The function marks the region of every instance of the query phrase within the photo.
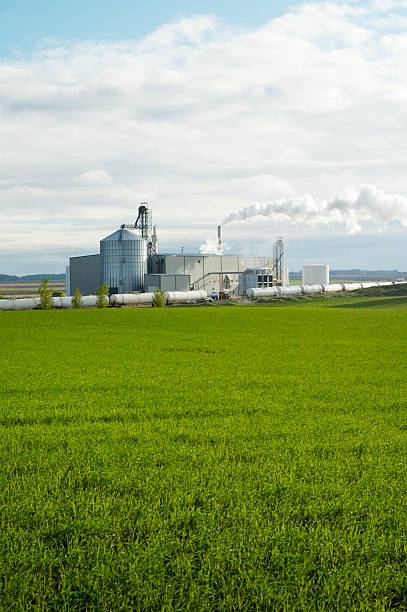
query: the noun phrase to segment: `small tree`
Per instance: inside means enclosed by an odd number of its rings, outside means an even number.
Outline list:
[[[40,302],[39,308],[44,310],[48,310],[52,308],[52,288],[48,287],[49,279],[43,279],[39,288]]]
[[[109,288],[107,283],[105,283],[98,287],[96,294],[97,294],[97,302],[96,304],[97,308],[105,308],[109,306],[108,293]]]
[[[164,308],[166,305],[166,295],[165,291],[158,288],[154,291],[153,298],[153,306],[157,308]]]
[[[82,307],[83,304],[82,295],[80,291],[79,287],[77,287],[74,294],[71,299],[72,306],[74,309],[78,309]]]

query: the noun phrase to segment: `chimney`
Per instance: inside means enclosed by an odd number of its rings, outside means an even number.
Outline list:
[[[223,248],[222,245],[222,225],[218,225],[218,229],[217,227],[218,233],[218,254],[221,255],[222,255]]]

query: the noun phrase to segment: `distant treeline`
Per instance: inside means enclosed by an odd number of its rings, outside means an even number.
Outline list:
[[[41,281],[44,279],[48,279],[54,281],[61,280],[65,280],[65,273],[59,274],[35,274],[20,276],[14,275],[0,274],[0,282],[25,281]]]
[[[330,269],[330,278],[364,280],[379,280],[388,279],[407,278],[407,272],[403,272],[398,270],[374,270],[352,269]],[[290,279],[295,280],[302,278],[302,272],[300,271],[296,272],[294,271],[289,273]]]

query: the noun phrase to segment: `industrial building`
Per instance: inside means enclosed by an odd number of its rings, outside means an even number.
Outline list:
[[[278,239],[273,248],[273,255],[260,257],[256,256],[226,255],[222,254],[222,227],[218,226],[218,254],[187,254],[159,253],[156,226],[152,227],[150,208],[144,202],[139,208],[139,212],[135,225],[123,225],[117,230],[100,241],[100,254],[88,255],[70,258],[70,264],[67,270],[67,286],[72,294],[78,286],[83,295],[94,294],[98,286],[106,282],[111,293],[125,294],[139,292],[151,292],[158,288],[168,291],[203,290],[210,292],[221,292],[242,293],[249,287],[282,285],[284,280],[283,255],[283,241]]]

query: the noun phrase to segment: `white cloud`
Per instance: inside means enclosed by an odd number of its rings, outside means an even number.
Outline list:
[[[75,181],[82,184],[97,185],[110,183],[113,179],[109,173],[105,171],[97,169],[89,170],[82,173],[78,175],[74,178]]]
[[[163,229],[176,226],[196,238],[196,247],[207,237],[205,228],[242,206],[308,193],[317,199],[327,199],[349,187],[372,182],[388,193],[407,193],[403,131],[406,119],[407,83],[407,39],[404,1],[346,2],[341,0],[308,3],[254,30],[236,31],[213,16],[200,16],[166,24],[141,40],[98,43],[66,43],[20,59],[0,63],[0,152],[3,159],[0,174],[0,251],[27,250],[26,232],[33,231],[35,248],[50,244],[87,250],[97,249],[98,239],[122,221],[132,221],[140,201],[151,201],[156,221]],[[259,228],[264,239],[283,230],[277,221]]]

